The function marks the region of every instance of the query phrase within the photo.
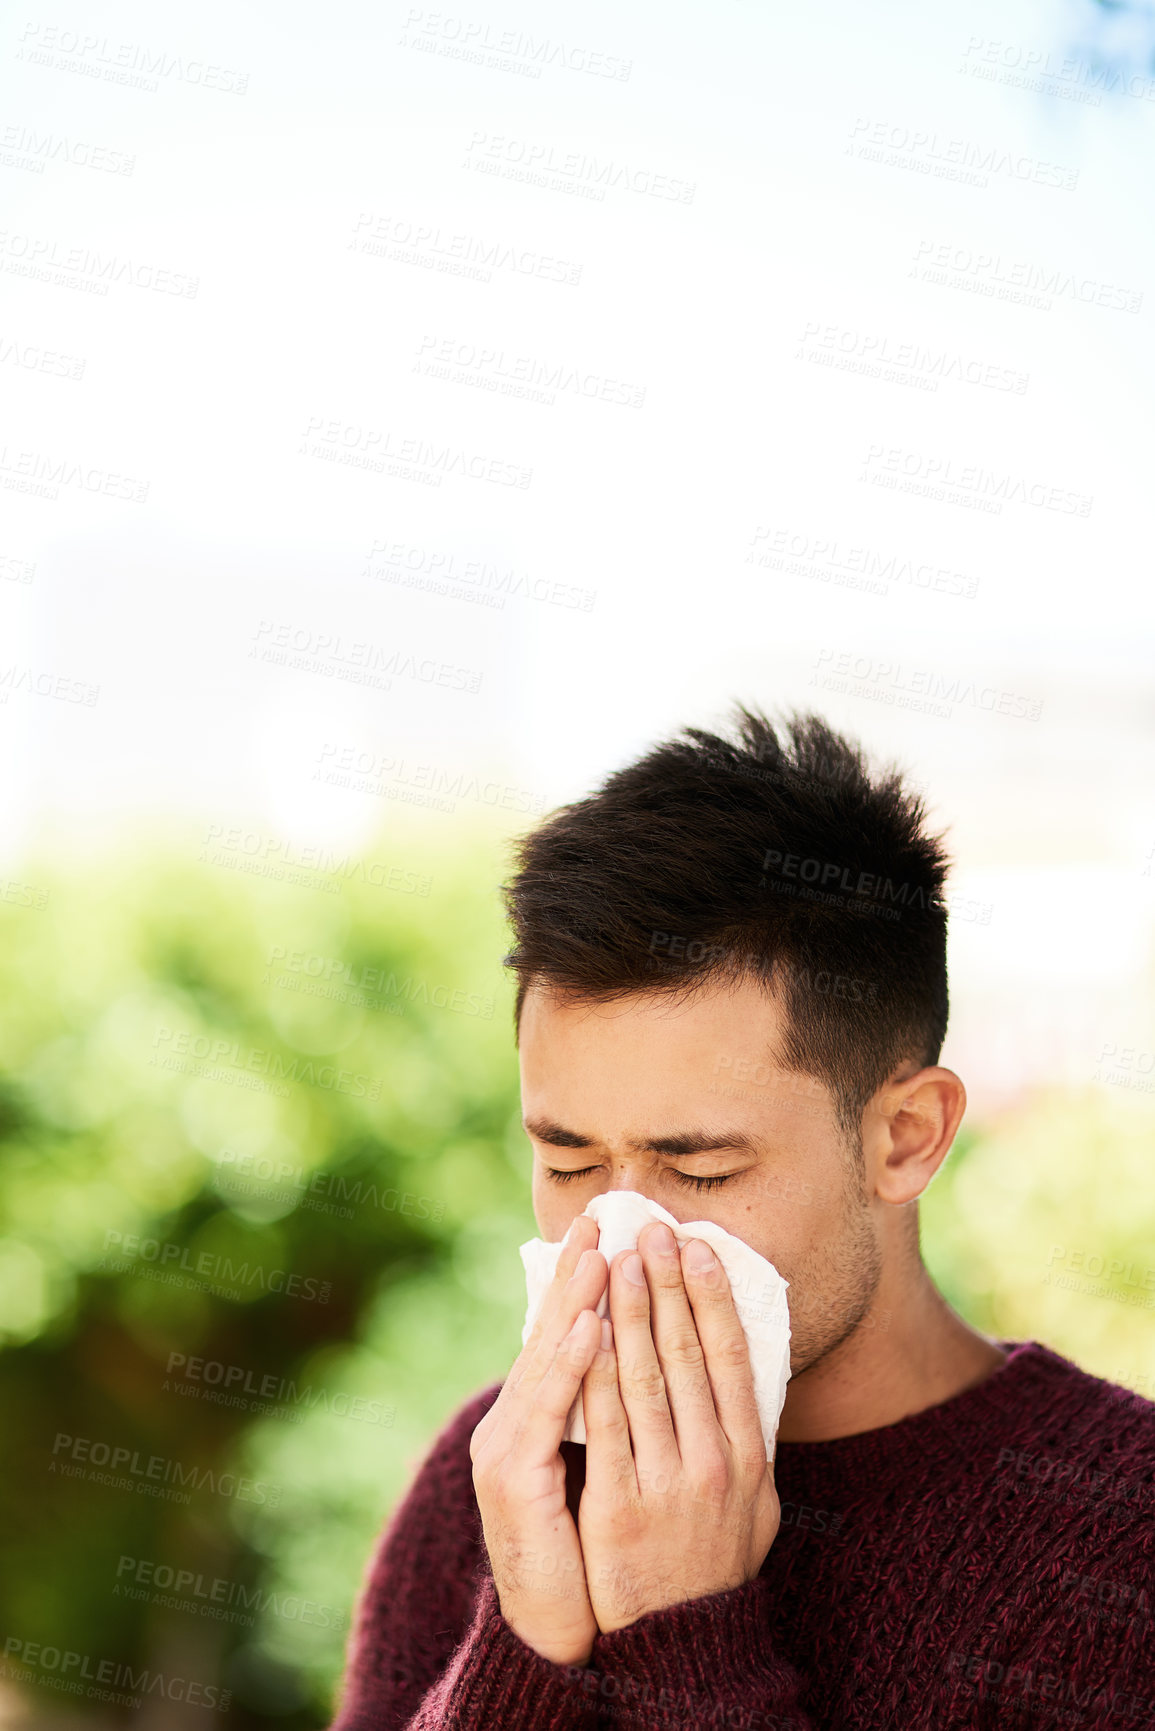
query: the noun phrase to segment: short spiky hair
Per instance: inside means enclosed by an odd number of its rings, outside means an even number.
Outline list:
[[[944,885],[949,863],[942,837],[926,833],[926,807],[892,766],[872,776],[860,748],[813,713],[791,715],[775,729],[762,713],[735,703],[737,742],[691,727],[607,778],[596,793],[558,810],[514,846],[515,876],[501,887],[516,941],[504,963],[516,971],[515,1035],[527,989],[536,982],[596,1002],[642,993],[690,995],[706,984],[752,979],[781,994],[787,1029],[777,1060],[788,1070],[812,1075],[831,1089],[841,1130],[857,1145],[863,1108],[899,1064],[937,1062],[948,1019]]]

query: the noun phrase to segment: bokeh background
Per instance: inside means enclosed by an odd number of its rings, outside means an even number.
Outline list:
[[[818,708],[920,784],[952,843],[951,1028],[944,1057],[968,1083],[969,1117],[922,1210],[927,1261],[954,1304],[984,1330],[1045,1341],[1086,1368],[1155,1397],[1155,818],[1152,813],[1150,533],[1155,19],[1129,0],[924,6],[533,8],[222,6],[162,15],[129,2],[17,12],[3,28],[0,643],[0,1469],[1,1727],[322,1728],[330,1720],[356,1589],[378,1533],[440,1426],[518,1352],[525,1290],[517,1244],[534,1235],[498,894],[515,836],[677,727],[725,725],[731,703]],[[102,1700],[73,1685],[100,1666],[181,1682],[186,1697]]]

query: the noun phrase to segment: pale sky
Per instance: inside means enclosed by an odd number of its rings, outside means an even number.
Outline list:
[[[1153,1048],[1150,499],[1155,84],[1132,57],[1096,63],[1087,32],[1095,7],[1024,5],[856,7],[557,7],[502,2],[500,10],[350,5],[320,21],[315,7],[207,4],[180,17],[129,4],[15,12],[5,32],[0,449],[0,742],[9,868],[47,830],[78,843],[165,813],[192,847],[208,822],[248,823],[299,840],[358,844],[389,820],[389,800],[315,780],[316,769],[362,752],[394,777],[475,768],[556,806],[682,724],[720,725],[735,698],[768,708],[813,705],[924,783],[956,843],[956,893],[975,907],[952,931],[953,1051],[990,1100],[1028,1080],[1090,1081],[1103,1040]]]

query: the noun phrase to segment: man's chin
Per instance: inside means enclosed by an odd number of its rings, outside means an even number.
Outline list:
[[[841,1327],[833,1326],[819,1338],[793,1335],[791,1342],[790,1366],[791,1374],[787,1389],[787,1401],[791,1386],[823,1366],[828,1366],[853,1349],[861,1336],[863,1324],[869,1314],[869,1301],[864,1301],[861,1312],[849,1320],[844,1320]]]

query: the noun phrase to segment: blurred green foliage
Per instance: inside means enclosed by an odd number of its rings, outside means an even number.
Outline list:
[[[390,874],[349,864],[290,882],[243,869],[244,855],[188,854],[146,843],[113,859],[27,867],[27,880],[48,891],[46,907],[0,906],[0,1401],[8,1418],[0,1440],[0,1577],[5,1635],[213,1682],[231,1691],[230,1725],[303,1731],[328,1724],[359,1582],[381,1527],[439,1428],[469,1395],[503,1376],[519,1350],[525,1284],[515,1246],[537,1233],[530,1200],[498,885],[509,869],[504,837],[456,825],[451,839],[419,826],[361,856],[397,868]],[[1151,1105],[1090,1091],[1076,1100],[1040,1098],[981,1133],[968,1127],[923,1203],[924,1252],[944,1292],[977,1325],[1002,1336],[1043,1338],[1087,1367],[1150,1392],[1153,1290],[1141,1295],[1143,1269],[1155,1268],[1155,1183],[1149,1161]],[[1100,1256],[1119,1265],[1104,1283],[1080,1289],[1082,1263]],[[170,1707],[165,1725],[204,1724],[204,1709]],[[72,1703],[40,1686],[46,1724]]]
[[[503,1375],[519,1349],[525,1285],[514,1246],[535,1234],[511,1029],[512,991],[500,964],[506,945],[496,890],[507,863],[498,837],[459,831],[452,852],[422,836],[364,852],[393,870],[340,869],[293,884],[246,872],[244,855],[185,859],[156,849],[24,874],[48,894],[45,908],[0,907],[0,1401],[3,1407],[0,1574],[5,1633],[102,1658],[157,1664],[231,1688],[230,1724],[324,1725],[355,1595],[374,1537],[435,1431],[470,1393]],[[191,1572],[193,1586],[167,1592],[190,1608],[150,1603],[168,1569]]]
[[[1119,1071],[1114,1087],[1039,1091],[978,1132],[962,1135],[923,1199],[920,1210],[925,1260],[941,1291],[977,1328],[1004,1339],[1037,1338],[1092,1372],[1155,1400],[1155,1164],[1152,1159],[1155,1106],[1150,1095],[1117,1085],[1128,1077]]]

